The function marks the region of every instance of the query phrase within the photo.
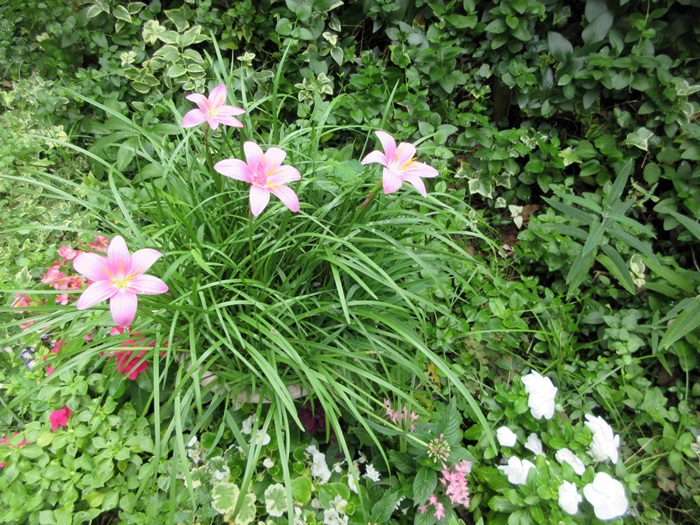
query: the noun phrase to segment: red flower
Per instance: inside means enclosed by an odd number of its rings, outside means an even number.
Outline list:
[[[51,429],[52,431],[56,431],[59,426],[67,429],[67,423],[72,413],[69,407],[65,406],[63,408],[52,412],[50,415]]]

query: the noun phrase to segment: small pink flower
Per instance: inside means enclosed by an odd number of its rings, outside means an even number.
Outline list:
[[[103,236],[95,235],[94,237],[94,241],[88,244],[88,247],[93,250],[102,252],[106,252],[108,248],[109,240],[108,238]]]
[[[59,256],[68,261],[72,261],[80,252],[75,250],[71,247],[66,245],[62,245],[57,251]]]
[[[51,430],[56,431],[59,426],[67,429],[67,423],[72,413],[69,407],[65,406],[63,408],[52,412],[50,415]]]
[[[420,508],[421,514],[425,514],[429,507],[434,505],[435,510],[434,517],[439,520],[445,516],[444,505],[437,500],[437,495],[436,497],[434,494],[429,497],[428,503]]]
[[[234,127],[243,127],[242,123],[234,117],[245,113],[244,109],[224,104],[227,95],[226,90],[226,86],[222,84],[213,89],[208,98],[201,94],[191,94],[186,96],[187,99],[197,104],[198,108],[189,111],[184,117],[181,127],[186,128],[197,126],[205,122],[214,130],[218,129],[218,124],[222,124]]]
[[[57,304],[66,305],[70,302],[70,298],[68,294],[64,293],[61,294],[60,294],[56,297],[55,301]]]
[[[80,297],[77,303],[77,310],[83,310],[110,298],[110,310],[115,324],[122,326],[130,325],[133,321],[137,310],[137,294],[153,295],[168,292],[168,287],[160,278],[144,274],[160,257],[161,253],[152,249],[141,249],[131,255],[122,236],[116,236],[109,245],[106,258],[93,253],[81,253],[73,262],[74,269],[93,281]]]
[[[48,269],[46,273],[43,276],[41,281],[43,284],[47,284],[51,285],[56,289],[62,289],[61,287],[65,284],[67,277],[64,273],[59,270],[59,265],[55,265]]]
[[[404,181],[410,182],[424,197],[427,195],[425,186],[421,178],[433,178],[439,175],[438,171],[430,166],[416,161],[416,147],[409,143],[403,142],[397,146],[393,137],[387,133],[382,131],[375,132],[383,146],[384,153],[377,150],[370,153],[362,160],[360,164],[378,163],[383,165],[383,187],[385,194],[390,194],[401,188]]]
[[[293,212],[299,211],[300,207],[298,198],[294,191],[285,184],[300,180],[302,175],[292,166],[282,166],[287,154],[279,148],[272,147],[264,154],[260,146],[248,140],[244,145],[244,150],[246,157],[246,162],[236,159],[228,159],[220,161],[213,168],[223,175],[228,177],[250,183],[250,206],[252,214],[257,217],[265,208],[269,202],[270,192],[274,194]]]
[[[25,294],[21,294],[16,292],[14,294],[14,299],[10,307],[21,308],[30,306],[31,302],[29,295]]]

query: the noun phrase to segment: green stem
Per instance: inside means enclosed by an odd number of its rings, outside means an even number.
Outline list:
[[[255,251],[253,241],[253,218],[252,211],[249,211],[249,245],[250,263],[253,270],[253,279],[256,279],[257,270],[255,262]]]
[[[206,121],[204,124],[204,143],[206,159],[207,165],[210,173],[215,182],[217,193],[220,194],[223,192],[223,183],[222,176],[217,172],[214,169],[213,161],[209,145],[209,132],[210,128],[208,123]]]

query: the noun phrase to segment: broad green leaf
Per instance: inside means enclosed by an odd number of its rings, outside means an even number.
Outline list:
[[[573,55],[573,45],[563,36],[557,32],[548,32],[547,35],[550,52],[557,61],[563,62]]]
[[[692,220],[686,216],[681,214],[674,211],[667,211],[671,215],[691,233],[700,240],[700,223]]]
[[[413,498],[416,503],[423,504],[430,496],[434,492],[437,485],[437,475],[436,471],[428,467],[422,466],[415,475],[413,486]]]
[[[233,512],[240,494],[240,488],[234,483],[225,482],[214,485],[211,493],[212,497],[212,507],[218,512],[222,514],[227,514]]]
[[[595,253],[597,250],[603,238],[605,232],[606,226],[605,220],[603,223],[594,223],[591,227],[585,244],[579,256],[579,257],[584,256],[590,253]]]
[[[693,298],[678,317],[676,318],[667,330],[660,343],[660,348],[665,349],[671,346],[672,344],[700,326],[700,295]]]
[[[614,18],[612,13],[606,10],[606,11],[600,13],[600,15],[592,21],[584,29],[581,36],[584,43],[589,44],[598,42],[606,38],[613,23]]]
[[[628,145],[634,146],[644,151],[649,151],[649,141],[656,136],[654,133],[645,127],[641,127],[634,131],[635,132],[628,133],[626,138],[623,144]]]
[[[131,15],[128,10],[124,6],[118,5],[113,10],[112,14],[118,19],[128,23],[132,23]]]
[[[400,497],[400,492],[392,492],[386,491],[380,500],[375,503],[372,508],[371,513],[372,518],[371,518],[370,522],[383,523],[388,523],[396,505]]]
[[[577,220],[585,224],[590,225],[594,223],[595,219],[593,216],[579,209],[564,203],[545,197],[544,196],[543,200],[566,216]]]

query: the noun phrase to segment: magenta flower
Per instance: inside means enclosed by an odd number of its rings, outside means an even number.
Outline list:
[[[77,302],[77,310],[87,309],[104,300],[110,299],[110,308],[113,320],[118,326],[127,326],[133,322],[137,308],[137,294],[153,295],[168,292],[168,286],[159,278],[144,274],[162,254],[154,249],[140,249],[131,256],[124,240],[121,236],[116,236],[109,245],[106,258],[93,253],[82,253],[73,260],[74,269],[92,281]]]
[[[293,212],[299,211],[300,207],[298,198],[294,191],[285,184],[302,179],[300,173],[294,168],[290,166],[282,166],[286,156],[285,152],[279,148],[272,147],[266,153],[255,143],[249,141],[244,144],[246,162],[236,159],[228,159],[220,161],[213,168],[223,175],[228,177],[250,183],[250,206],[252,214],[257,217],[265,208],[269,202],[271,192],[276,196]]]
[[[52,431],[56,431],[60,426],[67,429],[67,423],[72,413],[71,409],[67,406],[62,407],[64,408],[51,412],[50,417],[49,416]]]
[[[377,150],[370,153],[362,160],[360,164],[377,163],[383,164],[383,187],[385,194],[390,194],[400,189],[404,181],[410,182],[424,197],[427,195],[425,186],[421,178],[433,178],[439,175],[438,171],[430,166],[416,161],[416,147],[409,143],[403,142],[397,146],[394,138],[386,132],[377,131],[375,132],[383,146],[384,153]]]
[[[243,124],[234,116],[246,113],[243,109],[237,107],[224,104],[227,95],[226,90],[226,86],[222,84],[213,89],[208,98],[201,94],[191,94],[186,96],[187,99],[197,104],[198,109],[194,109],[188,112],[184,117],[181,127],[186,128],[193,127],[201,124],[206,121],[213,130],[217,129],[219,124],[222,124],[235,127],[243,127]]]

